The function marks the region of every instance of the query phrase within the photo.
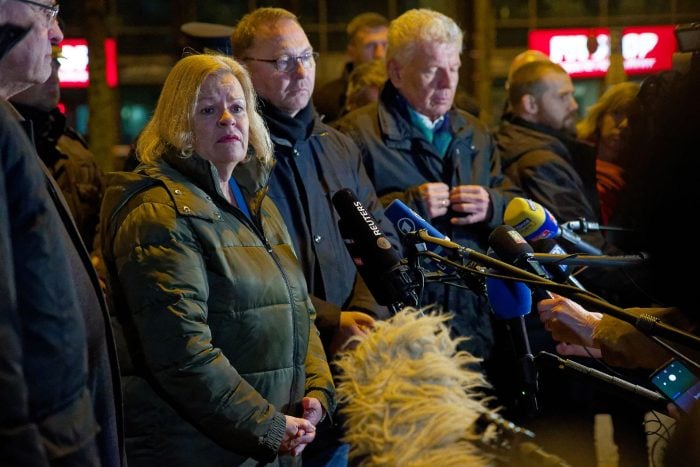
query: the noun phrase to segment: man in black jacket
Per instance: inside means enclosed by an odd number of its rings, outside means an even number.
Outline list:
[[[578,106],[573,96],[574,88],[570,77],[560,65],[545,60],[538,60],[523,65],[514,72],[509,84],[508,94],[511,111],[505,118],[496,134],[504,171],[523,191],[526,197],[541,204],[550,211],[559,223],[584,218],[588,221],[598,222],[599,216],[599,203],[596,189],[595,150],[591,145],[576,139],[575,128]],[[602,248],[606,240],[597,232],[585,236],[584,240],[598,248]]]
[[[60,49],[54,47],[54,57],[52,61],[52,71],[48,80],[43,83],[33,86],[11,97],[10,101],[25,119],[32,124],[33,135],[38,154],[56,181],[75,221],[81,236],[88,250],[92,251],[99,215],[100,206],[104,191],[103,174],[83,137],[67,124],[66,118],[57,106],[60,99],[60,88],[58,74],[60,64],[58,56]]]
[[[45,81],[50,75],[51,46],[59,43],[63,36],[56,22],[58,6],[51,2],[38,3],[19,0],[0,0],[0,25],[13,24],[26,30],[25,35],[0,61],[0,195],[0,340],[3,344],[0,360],[0,457],[4,465],[124,466],[119,380],[114,348],[104,298],[88,254],[56,185],[19,126],[17,113],[7,102],[8,98],[32,85]]]
[[[502,224],[503,214],[512,186],[503,176],[494,140],[485,126],[475,116],[454,107],[461,57],[463,33],[453,20],[437,12],[423,9],[408,11],[392,22],[389,29],[389,43],[386,61],[389,79],[384,86],[378,102],[351,112],[336,123],[337,128],[351,137],[361,149],[367,170],[383,203],[387,205],[395,199],[400,199],[455,242],[478,251],[486,251],[489,231]],[[480,358],[488,358],[494,342],[489,306],[480,290],[470,290],[432,282],[425,287],[423,305],[437,304],[454,315],[450,323],[455,334],[469,338],[459,346]]]
[[[339,217],[331,202],[333,195],[342,188],[349,188],[377,220],[380,228],[393,241],[398,242],[393,226],[385,219],[382,208],[363,166],[358,149],[350,139],[321,122],[310,100],[314,87],[316,57],[305,33],[294,14],[280,8],[260,8],[242,18],[232,36],[234,57],[246,63],[260,100],[261,111],[270,131],[277,162],[270,181],[269,195],[278,207],[287,225],[304,272],[318,317],[316,322],[330,360],[336,352],[344,347],[350,337],[364,334],[376,317],[386,317],[386,309],[378,305],[360,276],[346,248],[338,226]],[[305,450],[305,465],[309,455]]]

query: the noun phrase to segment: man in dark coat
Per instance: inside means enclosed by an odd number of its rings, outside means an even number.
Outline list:
[[[66,118],[57,107],[60,97],[58,73],[60,66],[57,47],[55,48],[51,75],[46,82],[33,86],[26,90],[11,97],[10,100],[27,122],[31,122],[34,140],[39,155],[56,181],[67,204],[85,245],[92,251],[98,222],[100,206],[104,191],[103,174],[82,136],[66,124]]]
[[[351,20],[346,29],[348,41],[347,48],[347,55],[350,60],[344,65],[343,72],[340,77],[329,82],[320,87],[314,92],[313,101],[317,111],[323,118],[325,122],[331,122],[343,115],[346,104],[346,93],[351,72],[361,64],[384,58],[386,52],[388,21],[384,16],[373,12],[367,12],[358,15]]]
[[[0,374],[3,395],[0,408],[0,457],[4,465],[118,466],[125,465],[121,427],[121,403],[116,358],[103,295],[88,254],[56,184],[19,128],[17,120],[21,118],[5,100],[30,86],[45,81],[50,75],[51,46],[59,43],[63,36],[56,22],[57,6],[46,4],[31,5],[21,1],[0,0],[0,26],[9,23],[26,28],[26,34],[0,61],[0,112],[2,135],[0,142],[1,194],[0,199],[0,277],[6,290],[0,303],[0,323],[3,346]]]
[[[562,222],[584,218],[589,221],[597,222],[599,218],[599,203],[596,188],[595,149],[590,145],[575,138],[575,126],[578,106],[573,96],[574,88],[569,76],[561,66],[548,61],[538,60],[523,65],[514,72],[508,89],[511,112],[502,123],[496,135],[504,171],[523,191],[526,197],[541,204],[553,214],[557,221]],[[587,242],[598,248],[602,248],[606,240],[597,232],[583,237]]]
[[[428,10],[410,10],[390,24],[387,63],[389,77],[380,96],[379,102],[352,112],[336,123],[339,129],[352,137],[362,151],[366,168],[384,205],[395,199],[400,199],[455,242],[478,251],[486,251],[489,232],[502,223],[504,207],[509,198],[509,184],[501,172],[500,161],[493,139],[484,125],[471,115],[453,107],[461,61],[462,32],[453,20],[439,13]],[[437,283],[427,284],[422,305],[438,304],[445,310],[455,314],[450,324],[456,334],[469,338],[461,347],[479,357],[489,357],[493,343],[489,306],[480,291],[452,287]]]
[[[385,219],[382,208],[364,169],[358,149],[350,139],[320,121],[311,102],[315,78],[315,56],[307,37],[294,14],[280,8],[261,8],[245,16],[236,26],[232,39],[234,55],[247,65],[255,88],[260,98],[261,112],[270,131],[277,162],[271,177],[269,196],[274,201],[286,222],[302,267],[317,315],[316,323],[329,358],[345,346],[351,336],[364,334],[377,317],[386,317],[387,309],[378,305],[360,276],[346,248],[338,226],[339,217],[331,202],[333,195],[343,188],[349,188],[377,220],[380,228],[393,241],[398,242],[393,226]],[[313,444],[305,453],[305,466],[308,460]]]

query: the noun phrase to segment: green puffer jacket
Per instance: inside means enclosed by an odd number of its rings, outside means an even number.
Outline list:
[[[285,226],[274,204],[266,196],[269,172],[262,172],[256,161],[238,165],[233,173],[248,203],[254,222],[225,200],[218,186],[215,166],[195,155],[186,159],[167,153],[155,166],[140,166],[137,173],[112,173],[102,208],[102,233],[110,290],[124,338],[121,356],[126,414],[127,455],[130,466],[220,466],[272,464],[293,466],[298,460],[289,456],[276,457],[285,429],[285,414],[300,416],[300,401],[305,396],[318,398],[328,414],[334,410],[334,387],[314,321],[315,314]]]

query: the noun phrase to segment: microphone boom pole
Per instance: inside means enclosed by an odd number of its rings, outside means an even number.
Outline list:
[[[631,324],[641,332],[650,337],[658,336],[686,346],[694,350],[700,351],[700,338],[663,322],[659,318],[646,314],[636,315],[577,288],[569,285],[554,282],[484,254],[462,246],[454,242],[430,236],[424,229],[415,233],[423,241],[436,243],[448,249],[454,250],[467,258],[512,276],[510,279],[524,282],[546,288],[589,307]]]

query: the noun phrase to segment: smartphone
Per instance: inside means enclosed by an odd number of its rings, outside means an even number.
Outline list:
[[[665,364],[654,372],[651,376],[651,382],[664,396],[686,412],[688,412],[692,406],[700,397],[700,378],[695,374],[682,362],[674,359]]]

